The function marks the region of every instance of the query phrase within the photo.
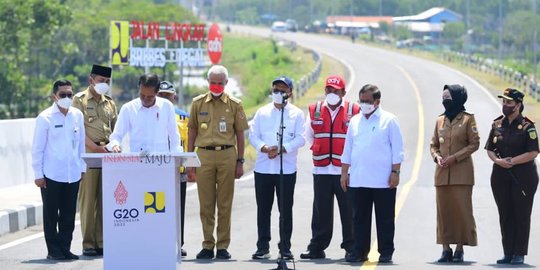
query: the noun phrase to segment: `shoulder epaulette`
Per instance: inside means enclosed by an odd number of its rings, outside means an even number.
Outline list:
[[[82,91],[80,92],[76,94],[75,93],[75,97],[79,97],[80,98],[84,97],[85,93],[85,91]]]
[[[229,99],[234,102],[240,104],[241,102],[241,100],[235,97],[229,95]]]
[[[200,100],[206,96],[206,94],[202,94],[194,98],[193,99],[192,101],[196,101]]]
[[[493,128],[500,127],[504,118],[504,115],[502,115],[500,116],[495,119],[494,119],[492,124]]]
[[[103,95],[106,99],[111,100],[112,100],[112,97],[108,95],[105,94]]]
[[[523,127],[526,131],[530,125],[533,124],[534,124],[534,122],[528,118],[527,117],[523,117],[522,122]]]

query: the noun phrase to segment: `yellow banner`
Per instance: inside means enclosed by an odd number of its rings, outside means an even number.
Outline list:
[[[110,37],[111,61],[112,65],[129,65],[129,48],[130,42],[129,25],[129,21],[111,21],[110,30],[111,35]]]

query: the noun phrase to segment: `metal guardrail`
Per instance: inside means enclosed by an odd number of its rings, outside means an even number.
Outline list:
[[[540,84],[525,74],[503,65],[492,59],[488,59],[473,55],[467,54],[460,52],[443,52],[443,60],[450,62],[456,62],[461,63],[476,70],[497,76],[506,82],[511,84],[517,88],[521,88],[522,91],[527,93],[538,102],[540,102]]]

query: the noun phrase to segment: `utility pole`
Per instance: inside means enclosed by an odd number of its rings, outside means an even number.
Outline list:
[[[537,42],[538,22],[537,9],[536,4],[536,0],[533,0],[533,7],[534,21],[533,44],[533,61],[534,69],[533,80],[535,92],[535,97],[537,101],[539,98],[539,91],[540,89],[537,89],[538,84],[537,81],[538,66],[537,59]]]
[[[498,59],[499,63],[502,63],[502,49],[503,43],[502,45],[503,34],[503,30],[504,26],[502,12],[502,0],[499,0],[498,14],[499,18],[499,28],[498,47]]]
[[[382,16],[382,4],[383,0],[379,0],[379,16]]]
[[[469,48],[470,38],[470,28],[470,0],[466,0],[466,19],[465,23],[466,33],[464,45],[465,53],[469,53]]]

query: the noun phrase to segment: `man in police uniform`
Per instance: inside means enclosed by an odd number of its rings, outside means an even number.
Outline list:
[[[93,65],[91,73],[88,79],[89,85],[87,89],[75,95],[73,102],[73,106],[79,109],[83,114],[86,134],[85,143],[87,153],[106,153],[105,145],[108,143],[108,138],[112,131],[117,118],[117,109],[115,104],[111,97],[104,94],[109,92],[112,68],[98,65]],[[88,256],[95,256],[103,254],[102,200],[102,173],[101,169],[88,169],[81,182],[79,190],[79,195],[81,228],[83,240],[83,255]]]
[[[200,216],[203,229],[204,240],[202,244],[202,250],[196,255],[197,259],[212,259],[214,255],[214,247],[217,247],[216,258],[221,259],[229,259],[231,256],[227,250],[230,243],[231,212],[234,189],[234,179],[243,176],[244,150],[244,131],[249,128],[244,111],[240,101],[224,92],[224,88],[228,80],[228,72],[226,68],[216,64],[209,69],[208,74],[209,92],[193,99],[188,126],[188,152],[194,151],[195,147],[198,147],[197,153],[201,162],[201,167],[196,170],[188,167],[188,182],[197,180],[200,209]],[[215,214],[216,204],[218,209],[217,242],[213,235],[215,224]]]
[[[175,105],[176,120],[180,137],[180,143],[184,151],[187,151],[187,145],[188,129],[187,125],[189,120],[189,114],[183,110],[180,109],[176,106],[177,102],[177,95],[173,84],[168,81],[161,81],[159,87],[158,93],[157,95],[170,101]],[[177,221],[180,225],[177,229],[177,246],[181,257],[187,256],[187,252],[182,248],[184,243],[184,231],[185,209],[187,182],[186,183],[187,177],[184,167],[180,167],[180,182],[176,181],[177,201],[177,205],[180,205],[180,217],[177,210]]]

